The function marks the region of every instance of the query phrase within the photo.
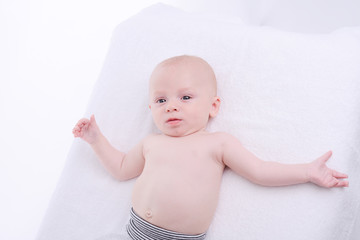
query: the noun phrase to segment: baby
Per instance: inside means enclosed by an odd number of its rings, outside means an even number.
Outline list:
[[[331,156],[331,150],[312,162],[305,164],[283,164],[275,162],[263,161],[243,147],[241,143],[232,135],[222,132],[206,132],[208,120],[218,114],[221,100],[217,95],[217,88],[215,75],[209,64],[201,58],[193,56],[178,56],[166,60],[157,65],[150,78],[149,89],[149,105],[155,124],[162,134],[153,134],[148,136],[126,154],[114,148],[102,134],[93,115],[88,119],[81,119],[73,129],[74,136],[79,137],[89,143],[104,166],[117,180],[124,181],[138,176],[133,190],[132,201],[131,218],[127,230],[132,239],[204,239],[208,228],[211,222],[218,202],[220,185],[224,168],[228,167],[241,176],[257,184],[268,186],[280,186],[311,182],[323,187],[347,187],[349,183],[343,180],[347,175],[328,168],[325,163]]]

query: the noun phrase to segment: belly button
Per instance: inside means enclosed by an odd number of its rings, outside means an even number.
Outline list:
[[[152,218],[152,212],[149,210],[147,210],[145,216],[148,218]]]

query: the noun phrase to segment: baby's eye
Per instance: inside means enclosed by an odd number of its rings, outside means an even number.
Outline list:
[[[167,101],[164,99],[159,99],[155,102],[159,103],[163,103]]]
[[[184,96],[183,95],[182,100],[190,100],[192,98],[189,96]]]

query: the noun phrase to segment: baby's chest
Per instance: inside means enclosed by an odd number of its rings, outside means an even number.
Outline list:
[[[215,148],[198,142],[189,142],[185,143],[180,141],[159,141],[161,142],[150,143],[144,150],[144,156],[148,164],[166,166],[170,166],[182,168],[185,167],[205,167],[218,161],[219,161],[219,155]]]

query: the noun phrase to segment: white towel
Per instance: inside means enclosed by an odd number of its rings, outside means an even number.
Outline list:
[[[245,147],[262,159],[287,163],[301,163],[311,161],[331,149],[333,154],[327,165],[349,175],[350,187],[345,189],[326,189],[310,184],[282,187],[260,187],[226,170],[224,174],[219,203],[213,222],[208,231],[208,239],[295,240],[355,240],[360,221],[356,222],[360,205],[360,151],[360,28],[344,28],[330,34],[310,35],[278,31],[270,28],[250,27],[232,19],[212,19],[206,16],[192,15],[162,4],[158,4],[148,8],[118,26],[114,32],[112,42],[99,79],[95,87],[85,115],[95,114],[101,129],[114,146],[126,152],[146,135],[156,130],[147,105],[148,78],[157,63],[171,56],[186,54],[201,56],[213,66],[218,82],[218,92],[222,100],[220,114],[209,124],[208,131],[226,131],[238,137]],[[135,180],[120,182],[113,179],[104,169],[89,146],[81,140],[76,139],[68,156],[67,163],[38,235],[37,240],[125,239],[124,227],[129,218],[131,190]]]

